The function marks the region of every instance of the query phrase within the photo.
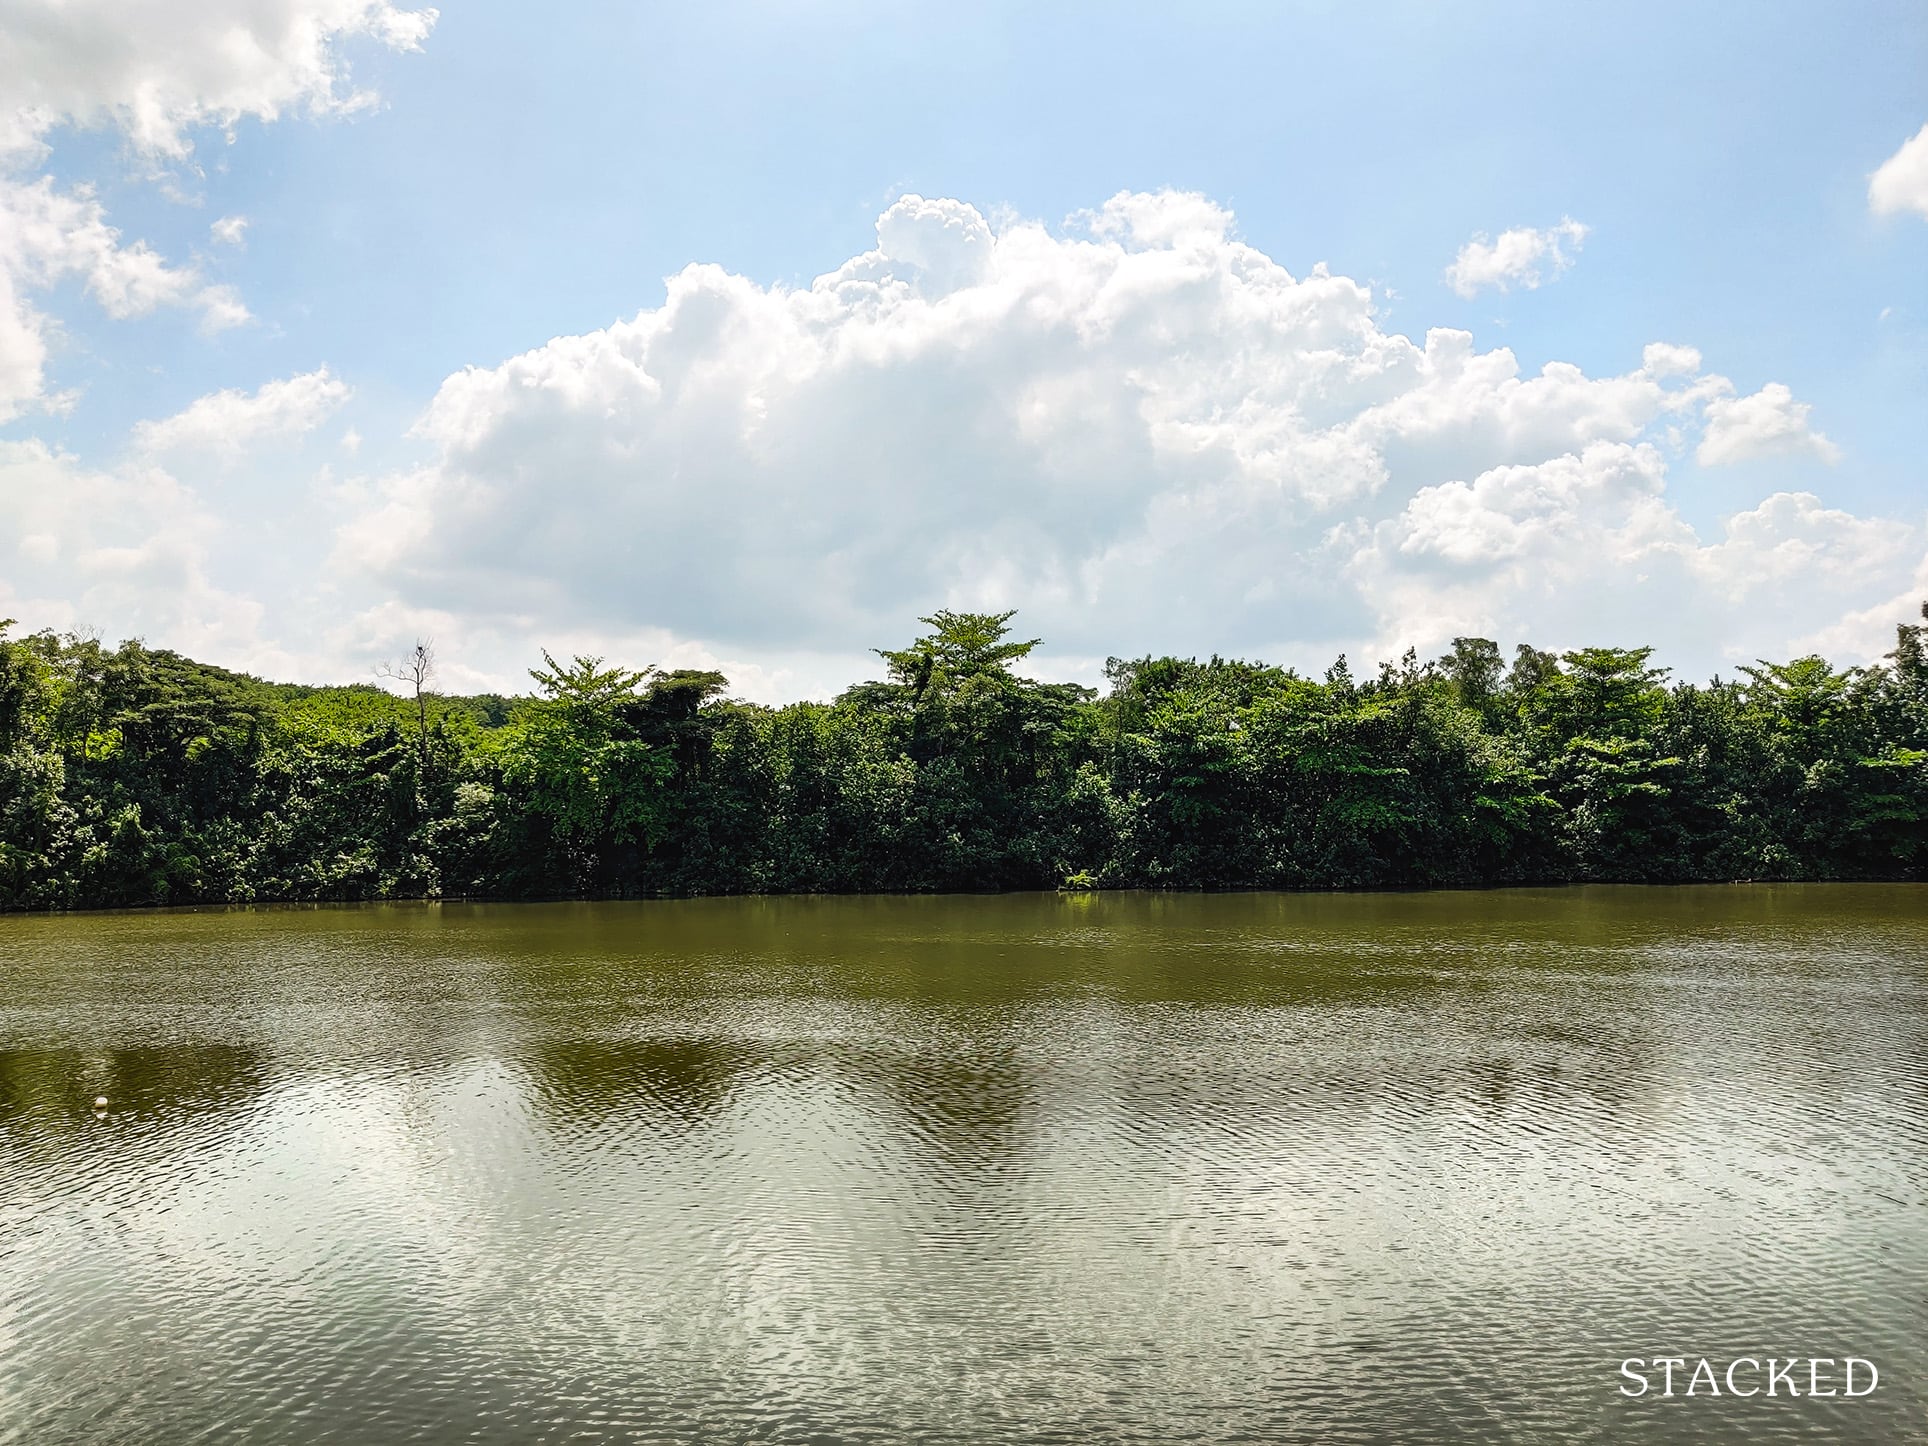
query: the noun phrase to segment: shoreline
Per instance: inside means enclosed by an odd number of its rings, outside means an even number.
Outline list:
[[[519,907],[805,900],[819,902],[855,900],[938,901],[1056,898],[1067,900],[1279,897],[1296,899],[1494,895],[1569,895],[1583,890],[1665,892],[1759,889],[1928,888],[1928,879],[1899,877],[1822,879],[1576,880],[1387,887],[1111,888],[1073,889],[784,891],[780,892],[517,896],[473,894],[345,899],[278,898],[175,904],[0,910],[0,928],[9,919],[154,916],[196,914],[440,907],[446,905]]]

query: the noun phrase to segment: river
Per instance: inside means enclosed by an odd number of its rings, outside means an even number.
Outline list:
[[[1928,1436],[1928,889],[1816,885],[1317,895],[1009,895],[275,908],[0,918],[0,1442],[894,1442],[1901,1441]],[[1625,1358],[1800,1358],[1801,1397],[1661,1394],[1628,1397]],[[1810,1357],[1838,1393],[1848,1355],[1879,1369],[1872,1394],[1807,1397]]]

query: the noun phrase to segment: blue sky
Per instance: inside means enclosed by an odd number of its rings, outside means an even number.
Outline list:
[[[1552,644],[1647,640],[1687,673],[1813,646],[1865,660],[1928,584],[1928,197],[1915,206],[1904,145],[1928,123],[1928,14],[1918,6],[979,5],[449,6],[432,21],[367,0],[284,0],[235,12],[316,45],[225,71],[214,3],[142,5],[130,40],[114,6],[69,5],[51,41],[12,17],[0,108],[40,107],[0,178],[95,202],[124,249],[142,242],[192,281],[114,316],[80,262],[15,261],[14,292],[39,314],[48,360],[0,433],[17,447],[0,492],[32,546],[0,555],[0,608],[30,626],[89,626],[288,676],[356,678],[423,631],[437,635],[451,686],[512,683],[540,645],[611,651],[630,661],[723,661],[752,696],[824,693],[935,605],[1020,606],[1068,676],[1087,676],[1108,650],[1244,651],[1318,667],[1340,647],[1374,656],[1470,630]],[[1116,262],[1071,249],[1076,214],[1167,191],[1203,197],[1224,219],[1187,254],[1217,287],[1257,253],[1297,287],[1322,264],[1360,293],[1296,332],[1315,289],[1215,299],[1142,269],[1130,345],[1095,337],[1111,303],[1061,270]],[[974,208],[1000,261],[938,286],[921,240],[871,268],[905,288],[893,326],[915,333],[887,363],[849,363],[870,301],[800,323],[811,282],[879,246],[878,217],[907,195]],[[1510,348],[1523,380],[1563,363],[1571,390],[1523,421],[1502,394],[1424,377],[1396,417],[1360,368],[1407,375],[1381,337],[1424,349],[1431,329],[1468,331],[1474,355]],[[685,301],[730,319],[698,341],[706,400],[670,397],[609,326],[676,311],[664,279],[709,262],[752,290],[696,286]],[[1584,226],[1555,262],[1456,293],[1447,270],[1475,238],[1559,227]],[[158,450],[141,429],[229,389],[243,400],[326,366],[332,385],[250,431],[241,411],[205,408]],[[1660,392],[1630,381],[1651,342],[1699,352]],[[564,366],[596,400],[545,363],[510,377],[505,362],[567,338],[602,338]],[[764,361],[799,324],[840,338],[787,371]],[[135,100],[160,77],[175,135],[160,145]],[[1083,315],[1042,330],[1020,318],[1041,287]],[[1168,245],[1163,222],[1111,231],[1120,255]],[[931,236],[976,234],[963,210],[919,213]],[[225,287],[249,319],[220,328],[206,286]],[[782,420],[751,424],[716,398],[744,394]],[[1026,253],[1003,238],[1029,224],[1065,246]],[[1902,163],[1879,205],[1869,179],[1891,156]],[[246,218],[239,245],[210,237],[220,217]],[[1345,366],[1320,361],[1338,330]]]

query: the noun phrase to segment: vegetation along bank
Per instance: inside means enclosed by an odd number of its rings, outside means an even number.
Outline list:
[[[1397,887],[1557,882],[1920,877],[1928,860],[1928,625],[1906,624],[1881,665],[1837,670],[1818,657],[1758,666],[1710,684],[1671,683],[1644,647],[1547,652],[1463,637],[1446,656],[1353,677],[1343,658],[1319,680],[1258,663],[1161,657],[1110,661],[1107,692],[1020,676],[1033,643],[1012,640],[1010,616],[939,612],[908,648],[881,651],[885,675],[829,702],[767,707],[729,700],[720,673],[606,667],[600,659],[546,660],[527,698],[433,696],[423,653],[407,698],[368,685],[322,688],[273,684],[142,646],[0,630],[0,908],[29,909],[241,901],[1106,887]]]

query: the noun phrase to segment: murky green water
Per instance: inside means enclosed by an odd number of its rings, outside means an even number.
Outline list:
[[[1928,889],[1835,886],[1428,894],[795,899],[538,906],[421,906],[0,919],[0,1442],[264,1441],[1014,1442],[1928,1439]],[[1622,1357],[1868,1357],[1881,1382],[1865,1399],[1621,1398]]]

